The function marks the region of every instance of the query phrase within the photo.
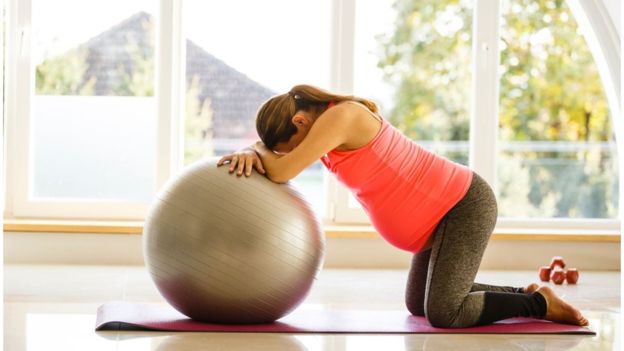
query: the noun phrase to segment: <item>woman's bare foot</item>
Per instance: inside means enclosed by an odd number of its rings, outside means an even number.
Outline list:
[[[570,324],[583,326],[587,326],[589,323],[587,319],[583,317],[580,311],[557,296],[551,288],[547,286],[542,286],[535,291],[539,293],[545,298],[547,305],[547,312],[545,318],[547,320],[560,323]]]
[[[535,291],[539,288],[539,285],[536,283],[530,283],[525,289],[524,287],[524,292],[527,294],[533,293]]]

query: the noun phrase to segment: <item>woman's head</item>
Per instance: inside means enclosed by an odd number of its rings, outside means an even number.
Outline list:
[[[296,85],[287,93],[274,96],[267,100],[260,108],[257,113],[256,122],[257,133],[264,144],[271,150],[281,152],[288,152],[303,139],[318,116],[326,110],[330,102],[355,101],[362,103],[373,112],[377,112],[377,107],[374,102],[364,99],[348,95],[342,95],[334,94],[310,85]]]

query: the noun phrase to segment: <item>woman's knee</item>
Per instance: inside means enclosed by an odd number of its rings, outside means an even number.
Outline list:
[[[431,309],[432,306],[428,306],[426,312],[426,317],[428,321],[433,327],[440,328],[465,328],[475,326],[480,317],[473,314],[475,309],[469,308],[464,304],[455,307],[450,304],[438,305]]]
[[[419,316],[425,316],[424,307],[424,288],[422,288],[422,285],[415,285],[410,282],[406,288],[405,299],[405,304],[408,310],[412,315]]]
[[[454,327],[454,319],[452,315],[448,313],[444,313],[436,311],[434,312],[428,312],[426,315],[427,320],[433,327],[440,328],[450,328]]]
[[[407,310],[413,315],[416,316],[425,316],[424,307],[423,303],[418,301],[415,301],[415,299],[406,298],[405,302]]]

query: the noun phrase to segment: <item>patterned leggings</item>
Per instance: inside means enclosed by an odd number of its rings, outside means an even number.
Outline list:
[[[497,219],[497,204],[494,193],[485,180],[473,171],[473,179],[465,196],[445,215],[436,228],[431,248],[420,252],[414,255],[409,273],[406,291],[406,306],[413,315],[426,317],[432,326],[443,328],[461,328],[487,324],[500,320],[517,316],[544,318],[546,311],[546,302],[543,296],[536,292],[525,294],[522,287],[514,287],[487,285],[474,282],[482,257]]]

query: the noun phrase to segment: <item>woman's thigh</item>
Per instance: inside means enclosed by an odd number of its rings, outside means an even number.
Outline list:
[[[437,228],[429,262],[424,305],[427,318],[433,324],[446,327],[452,326],[462,327],[478,319],[483,305],[483,292],[470,292],[484,252],[496,222],[497,214],[497,206],[495,197],[489,185],[479,176],[475,173],[470,187],[465,197],[451,209]]]

